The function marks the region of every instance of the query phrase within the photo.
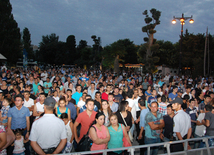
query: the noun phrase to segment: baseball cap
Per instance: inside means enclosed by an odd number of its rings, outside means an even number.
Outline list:
[[[178,103],[182,105],[183,104],[183,100],[180,98],[176,97],[171,103],[171,104]]]
[[[183,90],[182,89],[178,89],[178,93],[183,93]]]
[[[44,105],[52,107],[55,107],[56,102],[55,99],[54,99],[51,97],[47,97],[44,101]]]

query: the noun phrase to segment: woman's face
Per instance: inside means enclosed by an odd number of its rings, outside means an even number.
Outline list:
[[[109,106],[109,104],[105,101],[103,101],[102,104],[102,108],[103,110],[107,110]]]
[[[63,100],[62,99],[59,103],[60,107],[65,107],[65,101]]]
[[[110,121],[111,125],[115,125],[114,126],[118,124],[118,120],[116,116],[112,116],[111,118],[110,116]]]
[[[102,115],[97,118],[99,119],[96,119],[97,124],[102,125],[103,125],[105,120],[105,116],[103,115]]]

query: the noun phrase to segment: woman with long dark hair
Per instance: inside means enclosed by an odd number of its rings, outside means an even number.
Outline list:
[[[110,140],[110,137],[109,132],[107,127],[103,125],[105,120],[105,116],[103,112],[98,112],[95,117],[95,121],[94,123],[96,124],[92,125],[92,126],[89,131],[89,135],[93,142],[92,146],[91,147],[91,151],[100,150],[102,150],[107,149],[107,145],[109,140]]]
[[[109,125],[109,117],[112,112],[110,108],[110,106],[108,102],[109,101],[103,100],[101,104],[101,110],[99,110],[103,112],[105,116],[105,120],[104,125],[107,126]]]

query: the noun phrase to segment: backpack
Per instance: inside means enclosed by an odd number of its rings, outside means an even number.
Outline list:
[[[77,145],[76,151],[79,152],[86,151],[90,151],[91,145],[92,147],[93,141],[90,139],[89,134],[89,133],[90,127],[87,133],[88,134],[85,134]],[[96,128],[93,126],[92,126],[95,130],[96,132]]]

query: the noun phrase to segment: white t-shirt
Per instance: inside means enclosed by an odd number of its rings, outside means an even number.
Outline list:
[[[44,112],[44,104],[40,104],[40,102],[37,102],[36,104],[37,112]],[[40,117],[38,116],[37,116],[36,119]]]
[[[30,97],[28,101],[27,102],[24,98],[24,102],[23,106],[27,107],[28,108],[33,106],[34,104],[34,100],[31,98]],[[34,112],[30,111],[30,115],[32,115],[32,113]]]
[[[41,80],[46,81],[48,75],[47,72],[43,72],[42,74],[41,72],[41,78],[42,76]],[[43,76],[44,76],[44,77],[43,78]]]
[[[201,137],[205,135],[206,131],[206,127],[203,125],[197,125],[195,130],[195,134]],[[204,118],[205,117],[205,113],[200,113],[197,119],[197,121],[202,122],[202,121]]]
[[[141,110],[138,105],[138,100],[140,99],[139,95],[135,100],[134,98],[134,102],[136,109],[136,111],[140,111]]]
[[[130,98],[129,98],[125,100],[128,101],[128,106],[132,108],[131,111],[132,116],[135,121],[136,119],[136,107],[134,102],[135,101]]]
[[[82,100],[80,100],[77,105],[80,109],[81,108],[85,105],[85,102]]]

